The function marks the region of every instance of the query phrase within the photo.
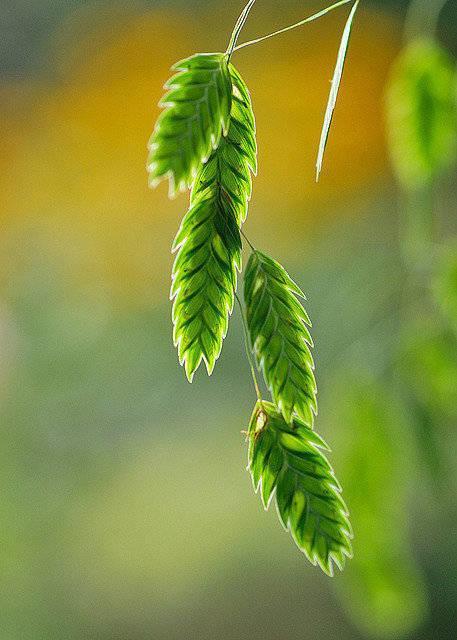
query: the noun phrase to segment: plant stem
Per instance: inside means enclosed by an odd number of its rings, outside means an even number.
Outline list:
[[[276,36],[294,29],[319,18],[331,11],[341,6],[353,1],[354,0],[340,0],[340,1],[294,24],[269,34],[241,44],[233,47],[233,51],[237,51],[241,49],[258,43]]]
[[[252,252],[255,252],[256,250],[255,248],[246,235],[242,229],[240,229],[240,232],[241,234],[248,244]]]
[[[242,304],[237,294],[235,292],[235,297],[238,303],[240,309],[242,321],[244,332],[244,337],[245,347],[246,353],[250,367],[252,378],[258,401],[262,403],[262,398],[260,389],[255,370],[255,367],[250,346],[250,340],[248,331],[247,322]]]
[[[231,36],[227,50],[228,61],[230,61],[232,55],[234,51],[240,34],[242,29],[255,2],[255,0],[249,0],[249,1],[238,18]]]

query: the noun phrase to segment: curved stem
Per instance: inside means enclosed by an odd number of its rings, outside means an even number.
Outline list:
[[[244,338],[246,353],[250,367],[252,378],[258,401],[262,403],[262,397],[255,370],[255,367],[250,346],[250,341],[248,329],[244,309],[240,300],[237,294],[235,292],[235,297],[238,303],[240,309],[242,321],[244,332]]]
[[[256,0],[249,0],[249,1],[238,18],[231,36],[227,50],[228,61],[230,61],[232,55],[235,49],[237,41],[246,21],[251,10]]]
[[[237,51],[241,49],[258,43],[294,29],[319,18],[331,11],[354,0],[340,0],[340,1],[298,22],[294,24],[266,35],[233,47],[233,51]]]

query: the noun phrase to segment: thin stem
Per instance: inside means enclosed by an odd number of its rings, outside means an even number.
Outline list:
[[[240,309],[242,321],[244,332],[244,338],[246,353],[250,367],[252,378],[258,401],[262,403],[262,398],[260,389],[255,370],[255,366],[253,361],[252,354],[250,347],[250,340],[248,331],[247,322],[242,304],[237,294],[235,292],[235,297],[238,303]]]
[[[232,55],[242,29],[255,2],[255,0],[249,0],[249,1],[238,18],[231,36],[227,50],[228,61],[230,61]]]
[[[252,252],[255,252],[256,250],[255,248],[246,235],[242,229],[240,229],[240,232],[241,234],[248,244]]]
[[[354,0],[340,0],[340,1],[294,24],[269,34],[241,44],[233,47],[233,51],[237,51],[241,49],[258,43],[294,29],[319,18],[331,11]]]

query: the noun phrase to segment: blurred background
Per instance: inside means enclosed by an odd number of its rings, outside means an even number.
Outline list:
[[[1,638],[8,640],[153,640],[196,639],[307,640],[380,638],[443,639],[455,637],[457,590],[457,477],[457,188],[455,164],[457,4],[444,2],[404,1],[362,1],[355,25],[321,181],[314,183],[314,162],[329,86],[348,6],[292,33],[238,52],[233,59],[251,89],[258,129],[259,171],[245,231],[257,246],[278,258],[308,295],[307,309],[313,321],[320,410],[316,428],[332,445],[331,459],[344,488],[355,530],[354,559],[332,581],[308,563],[281,528],[273,509],[267,515],[252,490],[243,436],[254,402],[238,313],[234,314],[221,357],[210,380],[201,369],[190,387],[172,345],[169,295],[172,240],[188,204],[185,194],[170,203],[164,183],[154,192],[147,189],[146,145],[159,111],[156,106],[173,62],[194,52],[223,50],[243,2],[171,0],[7,0],[0,10],[0,266],[0,584]],[[323,2],[259,0],[246,26],[242,41],[287,25],[327,5]]]

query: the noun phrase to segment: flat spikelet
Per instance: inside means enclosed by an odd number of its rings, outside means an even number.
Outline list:
[[[220,189],[225,199],[229,200],[239,225],[245,221],[252,190],[251,172],[257,174],[257,151],[255,131],[255,120],[248,88],[234,66],[230,63],[229,68],[233,89],[231,104],[230,125],[227,136],[221,138],[219,146],[212,154],[207,163],[202,166],[195,180],[191,200],[195,201],[206,188]]]
[[[317,406],[313,359],[309,348],[313,343],[307,327],[310,323],[309,317],[296,297],[306,297],[280,264],[259,251],[254,251],[250,257],[245,274],[244,296],[247,312],[247,320],[253,349],[258,366],[262,371],[274,402],[282,413],[286,422],[291,423],[294,413],[312,428]]]
[[[327,459],[320,450],[328,448],[323,440],[301,420],[295,417],[290,425],[272,403],[259,400],[254,410],[248,431],[249,449],[249,467],[255,491],[260,491],[263,504],[267,510],[274,495],[279,517],[285,529],[289,531],[300,550],[304,553],[313,565],[318,564],[326,574],[333,575],[333,563],[342,569],[346,558],[352,556],[352,531],[346,506],[341,496],[341,488]]]
[[[342,570],[346,557],[351,556],[351,527],[339,484],[328,461],[321,450],[327,446],[313,430],[317,406],[309,317],[299,301],[304,295],[280,264],[254,248],[241,229],[246,219],[252,191],[252,175],[257,173],[257,152],[255,120],[248,88],[231,61],[235,52],[315,20],[338,7],[352,2],[352,7],[342,38],[321,136],[317,165],[319,175],[342,75],[353,19],[360,0],[341,0],[294,24],[253,40],[238,45],[239,36],[256,0],[248,0],[234,27],[225,53],[197,54],[174,65],[175,74],[165,85],[166,92],[159,105],[163,108],[149,142],[148,169],[151,187],[168,178],[170,196],[190,188],[190,203],[173,244],[174,259],[170,297],[172,301],[173,340],[190,383],[202,362],[211,376],[222,349],[235,299],[240,303],[247,355],[258,400],[249,427],[249,466],[255,490],[260,492],[266,509],[275,494],[279,517],[299,547],[314,565],[318,564],[328,575],[332,575],[334,563]],[[246,270],[244,293],[246,313],[237,295],[238,275],[242,268],[242,234],[252,251]],[[274,403],[263,402],[255,365],[263,372]]]
[[[173,310],[174,342],[178,349],[180,363],[185,365],[186,375],[191,383],[195,371],[204,359],[209,374],[211,374],[222,347],[222,342],[227,332],[229,315],[233,308],[237,277],[236,270],[241,265],[241,239],[233,212],[226,216],[226,209],[222,207],[217,193],[207,190],[192,207],[185,217],[175,240],[174,249],[180,247],[173,268],[173,282],[170,296],[174,299]]]
[[[397,176],[402,185],[410,189],[416,189],[429,184],[455,161],[457,149],[457,104],[455,63],[441,46],[430,39],[413,41],[401,54],[394,68],[387,95],[389,140],[392,159]]]
[[[174,65],[173,69],[178,71],[165,85],[166,93],[159,104],[164,109],[157,122],[149,144],[148,170],[151,186],[155,186],[161,179],[170,178],[169,192],[171,197],[178,191],[190,187],[202,163],[207,160],[211,153],[219,144],[222,134],[228,131],[230,116],[232,87],[225,53],[214,54],[197,54]]]
[[[174,341],[177,346],[181,364],[185,365],[187,377],[191,381],[196,370],[204,360],[208,374],[212,373],[216,361],[220,354],[228,326],[229,316],[232,310],[237,283],[237,269],[241,270],[241,243],[239,227],[246,217],[251,190],[251,171],[256,171],[256,156],[255,125],[249,93],[245,84],[232,65],[230,67],[233,89],[230,125],[227,136],[221,138],[218,148],[211,155],[207,163],[201,166],[192,188],[190,208],[184,219],[174,243],[174,250],[179,250],[173,268],[171,296],[173,300]]]

